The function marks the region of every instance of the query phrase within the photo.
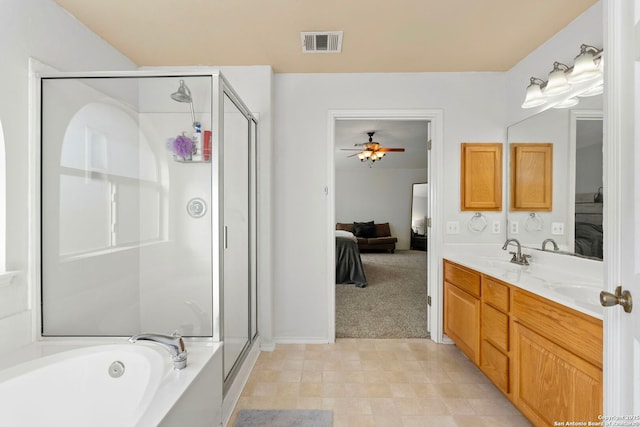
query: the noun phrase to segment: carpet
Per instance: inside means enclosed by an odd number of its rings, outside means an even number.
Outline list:
[[[336,337],[341,338],[429,338],[426,328],[427,308],[426,284],[427,284],[426,251],[397,251],[393,254],[387,253],[361,253],[363,265],[368,284],[364,289],[345,284],[336,285]]]
[[[238,412],[235,427],[333,427],[333,412],[325,410],[253,410],[243,409]]]

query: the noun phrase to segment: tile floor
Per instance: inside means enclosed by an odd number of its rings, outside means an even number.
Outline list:
[[[471,426],[514,427],[531,425],[520,413],[454,345],[440,345],[424,339],[338,339],[335,344],[311,345],[278,345],[275,351],[261,353],[232,415],[229,426],[233,426],[239,409],[328,409],[334,412],[334,427],[351,427],[370,426],[399,427],[430,426],[440,427]]]

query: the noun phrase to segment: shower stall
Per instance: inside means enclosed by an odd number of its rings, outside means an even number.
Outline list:
[[[86,73],[56,73],[40,76],[40,194],[41,224],[40,321],[42,337],[125,337],[144,332],[177,333],[195,340],[222,341],[225,385],[230,383],[243,358],[258,335],[257,320],[256,239],[256,176],[257,120],[217,69],[194,73],[164,73],[153,71]]]

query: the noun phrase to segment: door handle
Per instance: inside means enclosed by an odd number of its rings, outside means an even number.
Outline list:
[[[608,307],[617,305],[621,305],[626,313],[631,313],[633,305],[631,293],[627,290],[623,291],[621,286],[618,286],[615,291],[615,294],[609,293],[611,292],[601,291],[600,296],[600,302],[603,307]]]

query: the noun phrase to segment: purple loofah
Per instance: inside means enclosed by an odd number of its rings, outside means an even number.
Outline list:
[[[191,155],[193,151],[193,141],[189,138],[182,135],[178,135],[173,142],[173,150],[175,154],[181,157],[187,157]]]

